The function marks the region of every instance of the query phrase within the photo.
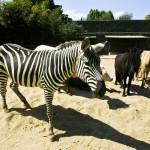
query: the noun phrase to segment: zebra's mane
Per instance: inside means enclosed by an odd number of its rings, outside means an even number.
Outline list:
[[[62,43],[59,45],[57,47],[58,50],[70,47],[74,45],[78,45],[81,44],[81,41],[68,41],[64,43]]]
[[[24,50],[28,51],[32,51],[32,50],[21,46],[17,44],[7,43],[7,45],[13,46],[15,48]]]

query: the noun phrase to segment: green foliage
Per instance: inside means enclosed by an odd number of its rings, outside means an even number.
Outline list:
[[[5,25],[5,29],[4,41],[9,42],[14,42],[16,43],[21,42],[19,43],[23,42],[26,36],[27,30],[26,30],[27,28],[28,16],[31,12],[32,4],[33,3],[29,1],[31,0],[15,0],[6,3],[1,10],[2,10],[2,14],[1,16],[3,19]]]
[[[107,19],[104,20],[114,20],[114,17],[112,12],[110,11],[109,11],[105,14],[107,14],[107,18],[106,16]]]
[[[28,14],[32,13],[31,12],[32,4],[30,1],[31,0],[15,0],[10,2],[9,2],[4,5],[4,16],[3,16],[5,20],[5,21],[9,26],[9,24],[13,25],[13,24],[15,25],[19,23],[25,23],[28,19]]]
[[[56,8],[58,6],[55,5],[53,0],[44,0],[47,4],[47,9],[52,10]],[[42,3],[44,1],[42,0],[32,0],[30,1],[34,4],[33,5]]]
[[[62,10],[59,8],[57,8],[55,9],[51,12],[49,17],[51,18],[49,18],[51,25],[50,27],[54,30],[52,30],[52,33],[54,37],[58,37],[60,34],[60,28],[63,22],[64,16],[63,14],[62,16]]]
[[[132,13],[126,13],[122,15],[117,19],[122,20],[132,20],[133,16]]]
[[[150,14],[149,14],[145,16],[145,20],[150,20]]]
[[[87,20],[98,20],[100,16],[100,14],[98,10],[97,9],[95,10],[91,9],[88,15],[87,16]]]
[[[66,15],[64,14],[60,6],[54,4],[53,0],[13,0],[8,2],[7,1],[5,5],[4,6],[0,8],[0,33],[5,33],[3,36],[3,40],[0,41],[3,42],[8,42],[24,44],[31,44],[35,45],[43,43],[49,44],[54,43],[56,43],[56,38],[58,42],[62,38],[60,34],[60,28],[63,22],[66,22],[71,19]]]
[[[67,22],[69,23],[62,24],[61,29],[60,27],[61,31],[61,32],[64,38],[69,37],[74,37],[78,35],[83,35],[81,34],[86,33],[86,31],[82,25],[80,25],[76,22]]]
[[[2,5],[3,5],[1,1],[0,2],[0,26],[5,26],[5,23],[3,15],[4,13],[3,14],[3,9]]]
[[[102,10],[104,11],[98,11],[97,9],[95,10],[91,9],[87,16],[87,20],[89,21],[93,20],[91,21],[102,20],[114,20],[114,17],[111,11],[105,12],[107,11]]]

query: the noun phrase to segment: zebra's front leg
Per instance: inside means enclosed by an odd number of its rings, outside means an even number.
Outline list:
[[[22,95],[18,88],[18,84],[11,82],[10,85],[10,87],[19,98],[23,103],[26,110],[27,109],[31,109],[31,108],[25,97]]]
[[[50,141],[54,141],[54,137],[53,126],[53,108],[52,104],[53,96],[53,92],[49,91],[51,90],[45,89],[44,90],[44,94],[46,102],[47,115],[49,123],[49,135]]]

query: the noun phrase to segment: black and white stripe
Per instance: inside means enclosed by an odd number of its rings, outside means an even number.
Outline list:
[[[17,45],[13,44],[5,44],[0,46],[0,92],[2,96],[3,100],[3,108],[8,111],[5,98],[6,92],[6,87],[8,78],[11,78],[15,86],[11,89],[19,96],[26,107],[30,107],[26,100],[23,96],[18,89],[18,85],[26,86],[29,87],[33,87],[37,86],[43,88],[46,102],[47,109],[47,113],[50,125],[50,135],[54,135],[53,131],[52,116],[53,113],[52,108],[52,104],[53,94],[64,82],[67,79],[75,72],[77,72],[80,78],[87,82],[91,88],[96,94],[98,96],[103,96],[106,90],[106,88],[99,68],[100,62],[99,58],[90,46],[89,38],[86,38],[82,43],[81,41],[75,42],[69,42],[59,47],[58,50],[52,51],[47,50],[39,51],[33,51],[29,50]]]

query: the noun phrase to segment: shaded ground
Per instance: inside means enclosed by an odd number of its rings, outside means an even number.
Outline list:
[[[95,98],[92,93],[71,88],[74,95],[70,96],[66,94],[61,94],[55,93],[53,104],[54,104],[54,125],[56,137],[56,141],[52,143],[49,142],[48,135],[48,126],[45,103],[44,99],[43,92],[40,88],[31,88],[19,87],[25,96],[33,109],[24,111],[22,104],[13,92],[8,88],[7,99],[8,107],[12,110],[8,113],[4,113],[2,109],[2,104],[0,104],[0,150],[30,150],[34,149],[39,150],[76,150],[80,149],[87,150],[132,150],[130,149],[146,150],[150,150],[150,92],[147,88],[141,89],[140,86],[141,82],[134,81],[131,90],[132,96],[122,97],[122,90],[119,85],[115,86],[114,81],[111,83],[106,83],[108,90],[102,100]],[[114,79],[114,58],[103,58],[102,63]]]

